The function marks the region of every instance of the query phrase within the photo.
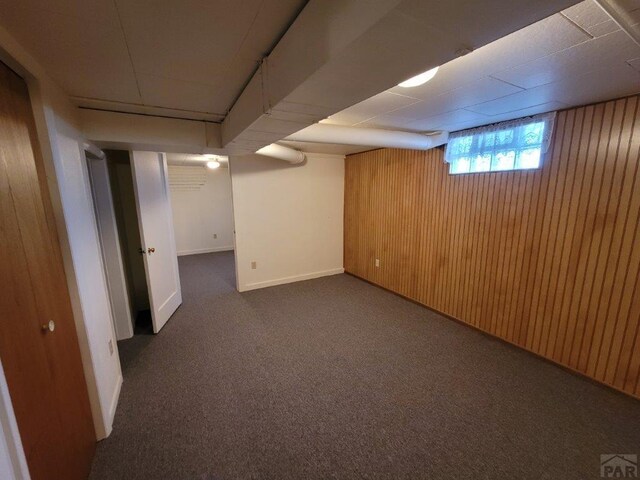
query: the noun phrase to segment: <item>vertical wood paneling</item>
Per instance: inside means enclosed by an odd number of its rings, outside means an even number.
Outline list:
[[[441,148],[428,151],[378,150],[347,156],[345,179],[345,270],[628,393],[640,397],[640,97],[633,97],[558,112],[552,144],[542,166],[539,170],[449,176]],[[380,267],[375,267],[375,259],[380,259]]]

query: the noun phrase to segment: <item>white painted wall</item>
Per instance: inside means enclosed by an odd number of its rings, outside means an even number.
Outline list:
[[[236,238],[236,262],[238,289],[243,291],[329,275],[343,273],[343,215],[344,193],[344,156],[308,154],[306,162],[299,165],[290,165],[285,162],[258,155],[235,157],[230,158]],[[252,270],[251,263],[255,261],[258,268]]]
[[[169,178],[174,228],[178,255],[185,255],[228,250],[232,250],[234,245],[233,222],[233,212],[231,190],[231,181],[228,168],[208,169],[202,166],[169,166]]]
[[[70,291],[86,379],[88,386],[97,439],[104,438],[110,434],[121,385],[122,378],[105,273],[101,252],[86,162],[82,148],[83,140],[78,130],[50,104],[44,104],[44,115],[50,142],[54,170],[62,207],[63,223],[58,225],[58,231],[65,229],[71,258],[65,260],[65,269],[70,285]]]

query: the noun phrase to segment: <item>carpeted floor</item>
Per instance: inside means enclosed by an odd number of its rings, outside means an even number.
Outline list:
[[[184,303],[159,335],[140,335],[119,344],[125,378],[112,435],[98,445],[91,479],[328,479],[374,478],[397,479],[600,479],[600,454],[621,453],[640,454],[640,402],[570,374],[561,369],[350,276],[340,275],[239,294],[234,289],[233,253],[229,252],[179,258]]]

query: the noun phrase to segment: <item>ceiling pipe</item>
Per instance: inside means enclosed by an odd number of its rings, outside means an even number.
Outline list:
[[[294,149],[276,144],[270,144],[256,151],[257,154],[283,160],[291,164],[301,164],[306,158],[304,153]]]
[[[618,0],[595,0],[596,3],[633,41],[640,46],[640,28],[634,26],[634,20],[624,8],[620,4]]]
[[[440,132],[429,135],[425,134],[382,129],[353,127],[318,123],[297,132],[288,136],[285,140],[292,141],[364,146],[408,149],[427,150],[448,143],[448,132]]]

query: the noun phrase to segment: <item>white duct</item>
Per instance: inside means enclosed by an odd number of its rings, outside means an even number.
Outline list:
[[[281,160],[287,161],[291,164],[298,164],[303,162],[306,158],[304,153],[294,149],[276,144],[270,144],[258,150],[256,153],[260,155],[267,156]]]
[[[304,142],[381,147],[426,150],[445,144],[448,140],[448,132],[441,132],[429,135],[424,134],[381,129],[352,127],[317,123],[286,137],[286,140]]]

